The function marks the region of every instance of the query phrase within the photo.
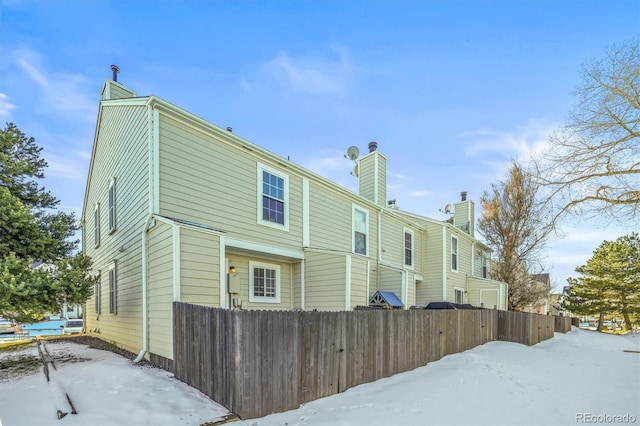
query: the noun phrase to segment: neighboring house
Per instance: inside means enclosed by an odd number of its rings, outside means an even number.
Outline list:
[[[554,293],[550,295],[550,311],[551,315],[572,317],[575,316],[569,311],[565,310],[562,306],[564,300],[570,288],[569,286],[563,286],[563,293]]]
[[[104,82],[83,208],[83,251],[93,259],[93,266],[100,279],[86,309],[85,321],[87,332],[154,360],[173,359],[172,338],[172,301],[179,301],[223,308],[261,309],[348,310],[367,304],[378,289],[395,293],[405,308],[434,301],[448,301],[502,309],[506,309],[507,285],[487,278],[490,250],[474,238],[474,203],[465,197],[453,207],[452,224],[408,213],[386,203],[386,157],[379,152],[375,143],[369,144],[369,152],[358,160],[359,194],[349,190],[210,123],[155,96],[140,97],[113,79]]]
[[[529,304],[522,310],[523,312],[543,314],[545,315],[551,313],[551,305],[550,294],[551,293],[547,292],[546,296],[541,298],[534,303]],[[534,284],[539,286],[544,287],[550,290],[551,288],[551,284],[550,275],[547,273],[541,273],[539,274],[535,274],[531,276]]]

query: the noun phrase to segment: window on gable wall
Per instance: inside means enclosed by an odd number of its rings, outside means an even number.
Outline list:
[[[265,225],[281,228],[288,229],[288,176],[266,166],[258,164],[259,194],[259,209],[258,222]]]
[[[94,244],[97,248],[100,244],[100,207],[99,203],[96,203],[94,209]]]
[[[458,241],[457,237],[453,236],[451,238],[451,270],[454,271],[458,271]]]
[[[249,262],[250,274],[250,302],[255,302],[280,303],[280,266],[278,265],[254,262]]]
[[[109,272],[109,314],[117,314],[117,266],[115,261],[110,265]]]
[[[109,208],[109,232],[111,233],[116,230],[116,191],[115,178],[113,178],[110,183],[109,188],[108,196]]]
[[[409,267],[413,267],[413,257],[414,253],[413,242],[414,232],[408,229],[404,229],[404,266]]]
[[[482,276],[482,278],[488,278],[488,253],[484,252],[482,252],[482,257],[481,262],[482,272],[481,270]]]
[[[367,255],[367,245],[368,223],[368,211],[358,208],[354,206],[352,211],[353,243],[353,252],[358,254]]]

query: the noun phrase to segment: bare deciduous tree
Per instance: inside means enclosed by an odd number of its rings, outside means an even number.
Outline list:
[[[519,310],[547,296],[550,290],[548,283],[544,285],[532,278],[533,273],[540,272],[532,270],[541,263],[542,251],[553,228],[548,222],[542,205],[536,199],[538,187],[533,178],[517,161],[513,161],[509,169],[506,181],[493,185],[490,192],[485,191],[480,199],[482,214],[477,227],[488,245],[493,248],[497,257],[491,267],[491,278],[508,283],[509,289],[509,310]]]
[[[549,149],[538,163],[538,176],[548,192],[548,202],[555,215],[554,220],[566,214],[607,215],[623,222],[637,223],[640,216],[640,53],[639,38],[634,38],[622,44],[610,47],[604,58],[590,62],[582,66],[582,82],[574,92],[577,102],[565,126],[551,136]]]

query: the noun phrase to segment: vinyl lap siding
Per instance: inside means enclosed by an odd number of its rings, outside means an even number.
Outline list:
[[[157,221],[155,226],[148,232],[148,280],[149,332],[149,352],[166,357],[173,360],[172,339],[172,304],[174,296],[173,289],[173,226]]]
[[[394,292],[396,296],[400,299],[402,294],[403,276],[401,272],[397,270],[393,269],[380,265],[379,268],[379,289],[381,290]]]
[[[220,306],[220,267],[219,263],[220,251],[220,239],[218,235],[185,228],[180,228],[180,235],[181,255],[180,253],[181,301],[183,302],[216,307]]]
[[[162,113],[160,119],[160,214],[192,221],[229,231],[228,236],[241,239],[288,248],[299,248],[302,240],[302,179],[282,165],[263,163],[289,176],[289,231],[258,225],[257,166],[258,160],[245,149],[223,141],[216,136],[192,128]]]
[[[386,263],[394,265],[394,266],[403,267],[404,261],[404,235],[402,223],[387,216],[383,216],[381,231],[382,241],[382,247],[381,260]],[[415,238],[415,231],[414,233],[414,240]]]
[[[346,260],[345,255],[313,252],[306,252],[305,269],[306,276],[305,285],[305,309],[310,310],[317,309],[323,311],[341,311],[345,309],[346,276]]]
[[[343,197],[339,197],[331,191],[315,182],[311,182],[309,190],[309,202],[310,206],[309,221],[309,227],[310,247],[320,249],[330,249],[349,253],[352,252],[352,201]],[[369,217],[371,229],[372,214],[370,211]],[[371,238],[368,250],[372,250]]]
[[[367,273],[368,261],[362,257],[352,256],[351,261],[351,289],[350,302],[351,310],[357,306],[367,306],[368,304],[369,295],[367,292]]]
[[[142,345],[142,337],[141,246],[141,234],[148,208],[148,162],[147,158],[148,134],[146,108],[141,106],[102,106],[102,114],[97,132],[98,138],[93,155],[93,163],[88,182],[87,200],[83,208],[85,251],[93,260],[93,269],[102,272],[102,315],[98,316],[86,315],[87,330],[99,330],[99,337],[114,342],[128,350],[138,352]],[[108,280],[108,268],[113,260],[117,260],[118,294],[117,315],[109,315]],[[109,235],[108,196],[109,185],[112,177],[116,177],[116,210],[117,230]],[[99,248],[94,247],[93,233],[93,211],[96,201],[101,205],[100,219],[101,239]],[[87,306],[94,306],[93,296],[87,302]]]

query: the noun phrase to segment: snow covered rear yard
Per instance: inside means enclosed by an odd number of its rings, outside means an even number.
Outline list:
[[[420,368],[350,389],[345,392],[306,404],[299,409],[233,424],[240,425],[489,425],[566,425],[586,423],[586,416],[626,416],[640,423],[640,353],[630,352],[640,350],[640,334],[619,336],[575,329],[566,334],[556,333],[554,338],[531,347],[514,343],[491,342],[462,353],[449,356]],[[47,343],[52,358],[56,359],[57,371],[53,371],[54,386],[48,385],[40,367],[10,375],[0,368],[0,418],[2,425],[196,425],[217,420],[228,414],[227,410],[160,369],[137,365],[119,355],[74,343],[70,341]],[[70,395],[78,412],[57,420],[54,394],[59,393],[58,385]],[[26,348],[0,352],[0,362],[18,357],[38,356],[37,349],[32,345]]]
[[[70,340],[64,341],[48,342],[47,347],[58,370],[50,368],[51,382],[47,383],[41,363],[37,364],[33,360],[39,361],[38,349],[34,343],[13,350],[0,352],[0,362],[12,368],[0,368],[0,421],[2,426],[29,425],[197,425],[221,418],[229,412],[189,386],[173,378],[172,374],[157,368],[134,364],[126,358],[108,351],[93,349]],[[69,395],[78,414],[73,416],[70,412],[58,421],[56,411],[61,408],[70,411],[65,400],[65,391]],[[16,368],[15,359],[26,361],[27,369]]]

